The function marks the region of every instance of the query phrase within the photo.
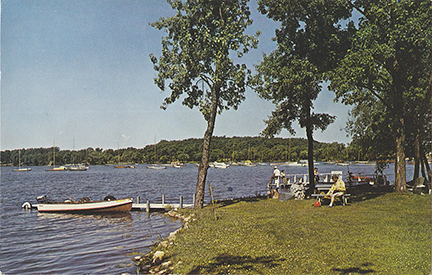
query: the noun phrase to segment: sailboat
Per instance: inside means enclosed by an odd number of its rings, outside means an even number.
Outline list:
[[[133,165],[120,164],[120,157],[119,144],[118,146],[118,152],[119,150],[118,159],[118,164],[113,166],[115,168],[137,168],[135,167],[137,166]]]
[[[55,167],[55,140],[53,143],[53,167],[49,169],[44,170],[47,171],[64,171],[68,169],[65,166]]]
[[[155,139],[154,152],[154,161],[153,165],[146,166],[146,168],[157,170],[161,170],[166,169],[166,166],[158,165],[156,165],[156,155],[157,157],[156,148],[156,141]]]
[[[29,168],[21,168],[21,162],[20,155],[21,149],[19,149],[19,156],[18,169],[14,169],[11,171],[15,172],[19,172],[30,171],[33,169]]]
[[[75,164],[75,162],[74,160],[72,165],[67,165],[66,167],[68,171],[86,171],[90,168],[88,167],[83,164]],[[74,138],[73,140],[73,152],[74,150]]]

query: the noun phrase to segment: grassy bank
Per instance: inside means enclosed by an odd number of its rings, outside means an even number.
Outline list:
[[[431,195],[422,196],[410,194],[404,195],[390,193],[381,196],[352,203],[347,206],[337,206],[332,208],[312,206],[313,200],[295,201],[280,201],[272,199],[241,201],[227,205],[219,205],[214,209],[208,207],[195,213],[197,220],[191,223],[188,229],[180,231],[176,237],[175,244],[166,251],[167,258],[174,263],[182,262],[175,266],[173,274],[369,274],[430,274],[431,264]]]

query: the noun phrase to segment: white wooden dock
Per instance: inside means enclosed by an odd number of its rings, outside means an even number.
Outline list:
[[[156,203],[152,203],[148,202],[150,203],[134,203],[133,202],[131,211],[144,211],[149,212],[153,210],[156,211],[168,210],[172,209],[187,208],[192,208],[194,204],[182,204],[184,205],[178,204],[166,204]]]
[[[162,195],[162,203],[150,203],[152,202],[148,201],[145,203],[140,203],[140,199],[139,195],[136,199],[137,202],[132,204],[132,211],[140,211],[138,210],[149,212],[153,210],[156,211],[160,211],[174,209],[188,208],[192,208],[194,204],[184,204],[183,201],[183,196],[180,196],[179,203],[166,203],[165,200],[165,195]],[[195,198],[195,194],[193,197]]]

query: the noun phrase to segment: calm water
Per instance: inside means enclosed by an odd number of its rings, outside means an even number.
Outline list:
[[[10,167],[1,167],[1,208],[0,271],[4,274],[120,274],[124,272],[136,273],[131,260],[134,253],[146,253],[154,242],[167,236],[181,226],[180,222],[166,217],[158,213],[134,212],[122,215],[110,215],[45,214],[21,209],[21,205],[27,201],[34,203],[36,197],[47,193],[51,199],[65,199],[69,197],[77,200],[85,196],[95,200],[101,199],[110,194],[118,198],[131,197],[135,199],[139,195],[142,201],[161,202],[161,195],[165,194],[167,203],[177,203],[180,196],[184,196],[184,203],[192,203],[192,195],[195,191],[197,168],[194,164],[178,169],[169,167],[165,170],[151,170],[139,165],[136,169],[115,169],[111,166],[93,166],[86,172],[47,172],[44,167],[35,167],[29,172],[12,172]],[[215,199],[226,199],[252,196],[265,193],[273,169],[271,165],[253,167],[233,166],[227,169],[209,169],[208,181],[214,189]],[[348,166],[319,165],[319,172],[343,171],[346,175]],[[348,168],[353,172],[372,173],[375,167],[371,165],[352,165]],[[287,167],[280,167],[288,174],[307,173],[307,167]],[[393,181],[393,166],[385,170],[389,180]],[[412,175],[412,166],[407,166],[408,176]],[[208,185],[206,191],[206,201],[209,202]]]

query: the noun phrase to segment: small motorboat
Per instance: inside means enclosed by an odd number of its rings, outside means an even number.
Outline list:
[[[128,212],[132,209],[133,198],[116,199],[112,196],[105,197],[103,201],[93,201],[88,198],[84,197],[79,201],[69,200],[62,202],[52,201],[46,198],[46,195],[37,198],[37,210],[40,212],[46,212],[79,213],[101,213],[124,212]]]
[[[30,171],[33,169],[31,168],[20,168],[22,167],[15,169],[11,170],[14,172],[19,172]]]
[[[166,166],[158,165],[148,165],[150,166],[146,166],[146,168],[156,170],[162,170],[166,169]]]
[[[132,169],[137,167],[133,165],[114,165],[114,168],[132,168]]]
[[[67,170],[70,171],[86,171],[90,168],[82,164],[75,164],[73,165],[66,166]]]

